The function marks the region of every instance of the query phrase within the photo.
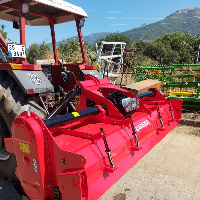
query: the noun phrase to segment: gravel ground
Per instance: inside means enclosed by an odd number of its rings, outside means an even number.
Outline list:
[[[198,127],[178,126],[172,131],[130,170],[106,192],[99,200],[183,200],[200,200],[200,135],[200,131]],[[0,200],[20,200],[14,191],[10,182],[0,179]]]
[[[187,110],[183,110],[182,113],[182,118],[180,119],[188,119],[193,120],[200,121],[200,111],[195,111]]]

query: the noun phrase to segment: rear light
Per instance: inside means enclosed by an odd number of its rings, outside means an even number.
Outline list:
[[[28,94],[34,94],[34,89],[27,89],[26,92]]]
[[[17,70],[24,70],[22,69],[27,70],[35,70],[36,67],[32,64],[11,64],[11,68],[14,70],[15,70],[19,69]],[[40,68],[36,69],[39,70],[39,69]]]
[[[85,69],[97,69],[97,65],[85,65]]]
[[[22,64],[11,64],[11,67],[13,70],[18,69],[22,69]]]
[[[34,70],[34,65],[30,64],[22,64],[22,69]]]

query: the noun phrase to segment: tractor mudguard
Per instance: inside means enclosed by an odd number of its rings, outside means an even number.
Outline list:
[[[18,70],[8,70],[8,72],[14,79],[18,84],[24,93],[26,94],[45,93],[54,92],[54,88],[53,86],[42,71],[36,71]]]
[[[81,87],[81,95],[75,99],[76,103],[77,111],[50,119],[43,120],[32,112],[23,112],[20,117],[15,119],[12,126],[12,132],[13,138],[6,138],[5,141],[6,150],[15,154],[18,166],[16,172],[16,174],[20,181],[23,189],[29,199],[33,199],[42,200],[46,199],[75,200],[96,200],[104,193],[123,175],[174,128],[178,125],[181,112],[181,100],[168,100],[156,89],[151,89],[140,98],[130,92],[113,85],[108,79],[103,79],[99,80],[87,74],[87,81],[77,82],[76,86]],[[133,106],[132,112],[127,116],[120,112],[114,104],[106,97],[111,93],[114,99],[116,95],[116,102],[120,97],[120,92],[123,92],[126,100],[133,103],[132,99],[137,99],[139,106]],[[90,108],[86,107],[86,97],[97,104]],[[125,104],[128,111],[130,110],[129,104]]]

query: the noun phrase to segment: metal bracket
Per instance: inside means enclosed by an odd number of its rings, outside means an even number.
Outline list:
[[[131,148],[131,151],[138,151],[143,148],[141,147],[139,147],[139,142],[137,137],[137,133],[135,131],[134,125],[132,120],[131,124],[132,130],[132,134],[135,140],[135,142],[136,146],[131,146],[130,150]]]
[[[108,146],[107,140],[105,134],[106,136],[105,130],[104,132],[103,127],[101,127],[100,129],[101,131],[102,136],[103,134],[103,139],[105,146],[106,150],[104,151],[107,153],[110,164],[112,168],[114,168],[114,164],[111,153],[110,154],[111,151]]]
[[[163,127],[164,129],[164,126],[161,115],[159,109],[157,102],[156,104],[158,115],[158,117],[160,121],[162,129]]]

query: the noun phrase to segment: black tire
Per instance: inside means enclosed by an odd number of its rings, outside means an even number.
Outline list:
[[[17,167],[15,155],[13,154],[6,153],[5,159],[4,156],[5,145],[3,139],[7,137],[12,137],[11,128],[12,123],[14,119],[20,115],[23,111],[32,111],[34,112],[42,118],[46,118],[45,110],[40,106],[39,105],[39,98],[35,95],[30,95],[24,94],[24,93],[18,85],[13,78],[6,73],[0,71],[0,143],[0,151],[1,149],[0,156],[0,176],[4,179],[8,179],[12,181],[14,181],[18,179],[15,175],[16,165]]]

